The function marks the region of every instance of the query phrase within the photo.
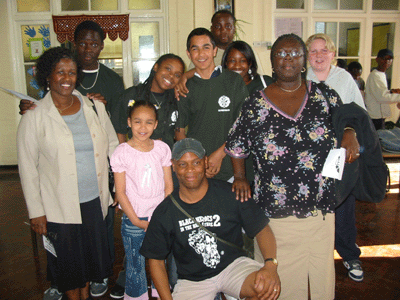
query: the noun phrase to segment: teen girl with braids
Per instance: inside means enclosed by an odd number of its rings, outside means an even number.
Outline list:
[[[178,111],[177,104],[174,94],[174,88],[180,79],[184,71],[185,67],[183,60],[179,56],[172,54],[165,54],[156,61],[149,76],[144,83],[126,89],[121,95],[116,108],[113,112],[113,119],[118,120],[114,125],[117,133],[119,142],[124,144],[127,135],[131,138],[132,132],[128,126],[129,111],[135,103],[141,100],[146,100],[150,102],[155,106],[157,113],[158,126],[154,130],[150,138],[153,140],[161,140],[167,144],[171,149],[174,143],[175,125],[177,118]],[[125,283],[126,265],[123,270],[120,272],[114,290],[123,295],[121,292],[125,290]],[[177,280],[176,267],[171,255],[168,261],[171,287],[173,287]],[[174,185],[176,185],[177,179],[173,173]]]
[[[119,105],[113,113],[117,116],[119,121],[115,127],[120,143],[125,142],[127,132],[129,136],[127,123],[128,115],[128,106],[131,101],[146,100],[151,102],[156,107],[158,120],[158,125],[151,138],[161,140],[168,144],[172,148],[174,141],[174,137],[175,123],[177,119],[177,105],[173,89],[179,81],[184,71],[185,66],[183,61],[179,56],[172,54],[165,54],[158,59],[154,65],[150,75],[144,83],[130,88],[123,92],[119,101]]]

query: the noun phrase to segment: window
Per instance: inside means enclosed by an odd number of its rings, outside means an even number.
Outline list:
[[[35,98],[40,98],[43,93],[34,82],[35,63],[40,54],[48,48],[60,45],[54,32],[53,27],[52,15],[81,14],[129,14],[131,27],[128,39],[123,43],[118,37],[114,42],[106,36],[104,48],[98,60],[123,77],[126,87],[143,82],[148,76],[153,65],[159,56],[165,53],[168,48],[167,41],[167,18],[166,14],[167,0],[8,0],[13,11],[12,22],[13,34],[15,38],[12,42],[13,53],[16,64],[16,71],[14,75],[18,90],[24,91]],[[70,43],[65,47],[72,47]]]
[[[160,0],[129,0],[129,5],[128,3],[129,10],[143,10],[156,9],[160,9]]]
[[[21,29],[23,61],[27,91],[28,95],[37,99],[42,98],[44,93],[39,87],[34,77],[35,73],[35,63],[38,57],[46,50],[51,47],[50,36],[50,26],[47,24],[43,24],[41,25],[22,25]]]
[[[375,10],[398,10],[399,8],[399,1],[397,0],[373,0],[373,4],[372,9]]]
[[[17,0],[17,11],[20,12],[46,12],[50,11],[50,0]]]
[[[118,10],[118,0],[61,0],[61,5],[62,11],[114,11]]]
[[[393,42],[400,37],[400,13],[398,0],[311,0],[297,1],[276,0],[276,9],[274,13],[274,31],[276,40],[278,34],[294,32],[300,32],[304,41],[314,33],[325,33],[332,38],[337,48],[336,58],[342,60],[347,64],[353,61],[359,61],[363,67],[363,77],[366,78],[372,68],[376,67],[375,59],[378,51],[384,48],[390,48],[395,54],[400,52],[400,44]],[[392,66],[388,71],[387,76],[395,87],[400,86],[400,60],[395,59]],[[271,30],[270,26],[266,24],[266,30]],[[289,22],[289,20],[297,20],[297,22]],[[302,26],[299,31],[298,26]],[[288,22],[281,21],[288,20]]]
[[[373,24],[371,54],[371,70],[377,67],[376,57],[380,49],[394,49],[394,43],[395,23],[381,23],[377,22]],[[388,83],[389,89],[391,85],[393,68],[391,66],[386,72]]]
[[[359,61],[360,45],[360,22],[315,22],[315,33],[324,33],[331,37],[337,49],[337,59],[341,59],[345,61],[346,65],[352,61]]]
[[[317,10],[362,10],[363,8],[363,0],[314,0],[314,9]]]
[[[131,30],[132,56],[132,66],[134,82],[134,85],[144,81],[149,75],[152,67],[157,59],[160,55],[159,34],[159,24],[154,22],[147,22],[139,23],[135,22],[130,24],[131,28],[135,28],[135,30]]]

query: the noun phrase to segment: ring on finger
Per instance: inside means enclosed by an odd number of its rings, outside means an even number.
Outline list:
[[[274,288],[274,292],[277,292],[277,290],[278,289]]]

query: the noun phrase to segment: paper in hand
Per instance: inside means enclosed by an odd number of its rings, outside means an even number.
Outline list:
[[[32,97],[29,96],[12,90],[7,89],[0,87],[0,89],[1,89],[16,96],[21,99],[24,99],[32,101],[36,104],[39,104],[40,102]]]
[[[49,239],[47,236],[43,235],[43,240],[44,248],[54,256],[57,257],[55,249],[53,244]]]
[[[337,179],[341,181],[344,168],[346,155],[346,151],[343,147],[339,149],[332,149],[329,153],[322,170],[322,176],[331,177]]]

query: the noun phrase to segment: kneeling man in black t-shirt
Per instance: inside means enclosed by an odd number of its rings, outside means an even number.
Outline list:
[[[140,253],[149,259],[151,276],[162,299],[208,299],[212,300],[219,291],[237,298],[262,299],[277,299],[280,292],[280,281],[277,272],[276,247],[275,238],[268,224],[268,219],[251,198],[246,202],[237,201],[229,183],[206,178],[207,158],[200,142],[194,139],[187,138],[175,143],[172,152],[173,167],[181,186],[162,202],[153,213]],[[243,250],[242,227],[248,236],[256,238],[265,259],[264,265],[246,257]],[[178,282],[171,296],[164,259],[172,252],[177,264],[178,274]]]

